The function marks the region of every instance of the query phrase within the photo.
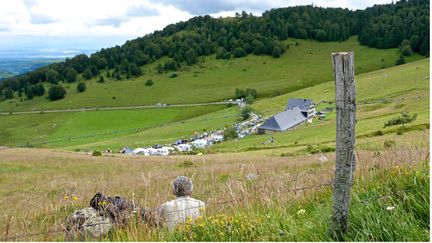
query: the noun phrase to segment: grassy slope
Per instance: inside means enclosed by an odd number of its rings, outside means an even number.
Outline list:
[[[173,104],[215,101],[233,97],[235,87],[244,88],[250,87],[257,89],[261,95],[270,95],[277,91],[281,93],[289,92],[331,80],[332,76],[330,57],[330,53],[343,50],[353,50],[356,54],[356,73],[360,74],[385,67],[393,66],[399,54],[397,49],[378,49],[365,47],[358,44],[355,36],[348,40],[343,42],[321,42],[289,39],[285,42],[291,46],[286,53],[279,58],[273,58],[266,56],[258,56],[250,55],[244,58],[229,60],[217,60],[213,57],[207,57],[202,63],[183,69],[177,78],[169,78],[169,73],[158,74],[154,71],[157,63],[144,67],[145,75],[138,78],[126,81],[110,81],[104,84],[98,84],[95,79],[87,82],[87,91],[83,93],[76,93],[76,84],[66,84],[69,93],[65,99],[49,103],[43,96],[33,100],[20,102],[17,98],[11,101],[0,102],[0,111],[13,111],[37,109],[51,109],[134,105],[155,104],[160,102]],[[418,60],[423,57],[416,54],[406,59],[408,61]],[[149,87],[145,86],[145,80],[152,79],[156,85]],[[296,47],[295,42],[301,43]]]
[[[358,101],[366,99],[371,100],[386,98],[393,98],[412,97],[407,99],[396,102],[373,104],[359,104],[357,115],[357,135],[366,135],[378,130],[385,132],[393,131],[398,127],[388,127],[383,129],[384,122],[404,111],[418,114],[418,118],[411,125],[429,123],[429,80],[424,78],[429,75],[429,59],[387,69],[356,76]],[[169,143],[182,136],[190,136],[197,132],[220,128],[233,122],[239,118],[231,117],[224,118],[225,115],[237,114],[238,108],[233,107],[228,110],[223,110],[200,117],[209,119],[205,122],[201,121],[195,122],[193,120],[186,123],[151,129],[129,135],[108,140],[102,140],[95,143],[72,146],[65,144],[54,145],[58,147],[67,146],[67,149],[104,149],[108,147],[118,147],[126,144],[133,146],[151,145],[157,143]],[[334,141],[335,122],[333,113],[329,113],[326,121],[315,119],[313,123],[292,131],[273,134],[276,142],[270,145],[262,145],[261,143],[268,140],[269,136],[255,135],[247,137],[237,141],[227,142],[213,146],[211,150],[215,151],[230,152],[264,149],[265,153],[273,154],[275,148],[278,153],[284,152],[290,149],[277,150],[279,147],[301,147],[306,144],[330,142]],[[266,115],[270,115],[283,110],[289,97],[307,97],[316,100],[326,99],[331,100],[334,95],[334,89],[333,82],[327,82],[322,84],[269,99],[258,100],[253,106],[256,111]],[[326,107],[323,105],[318,108]]]
[[[410,125],[429,123],[429,91],[430,87],[429,80],[424,78],[429,76],[429,59],[356,76],[356,81],[357,99],[359,103],[357,109],[357,136],[368,134],[380,130],[384,132],[394,131],[397,127],[391,127],[383,128],[383,124],[392,117],[399,116],[401,112],[406,111],[418,114],[417,120]],[[269,136],[254,135],[234,142],[225,143],[215,146],[215,149],[226,151],[238,151],[250,149],[263,149],[271,147],[286,146],[294,146],[297,144],[322,143],[326,141],[334,141],[335,137],[335,115],[333,111],[327,117],[325,121],[314,120],[313,124],[307,125],[295,130],[287,132],[273,134],[276,143],[269,145],[262,145],[261,142],[267,141]],[[256,102],[253,106],[257,111],[267,115],[283,110],[289,97],[302,97],[311,98],[317,101],[334,99],[334,83],[332,81],[273,98]],[[360,104],[364,100],[370,100],[374,101],[385,98],[397,99],[404,98],[406,99],[375,104]],[[319,105],[318,110],[328,106],[326,105]]]
[[[79,139],[79,143],[87,143],[96,141],[102,139],[109,139],[118,136],[136,132],[136,128],[147,128],[170,122],[175,122],[220,110],[224,106],[207,106],[203,107],[192,107],[172,108],[133,110],[110,111],[97,111],[70,113],[50,113],[38,114],[1,116],[0,139],[0,144],[18,145],[28,142],[36,144],[41,141],[55,141],[60,144],[66,143],[73,144],[75,140],[67,140],[67,138],[75,138],[81,136],[92,136]],[[91,135],[102,134],[95,137]],[[118,131],[116,134],[111,131]],[[62,141],[56,141],[58,139],[62,139]]]

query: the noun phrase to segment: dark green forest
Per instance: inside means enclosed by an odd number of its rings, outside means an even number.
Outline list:
[[[401,57],[411,55],[413,51],[429,57],[429,0],[403,0],[396,3],[381,5],[375,5],[364,10],[351,10],[339,8],[325,8],[310,6],[302,6],[274,9],[264,12],[261,18],[245,12],[237,13],[235,17],[229,18],[213,18],[207,15],[195,17],[185,22],[168,25],[161,31],[156,31],[143,37],[128,41],[124,45],[103,49],[89,56],[82,54],[62,62],[49,65],[23,75],[6,79],[0,84],[0,100],[9,99],[17,96],[31,99],[35,96],[41,96],[46,93],[41,83],[46,82],[56,86],[61,82],[73,83],[77,81],[80,74],[86,80],[100,75],[102,71],[106,72],[106,77],[115,80],[121,80],[143,75],[140,67],[153,62],[165,56],[169,57],[167,61],[158,65],[156,70],[160,73],[179,70],[183,66],[192,65],[198,62],[200,57],[214,55],[219,59],[240,58],[249,54],[258,55],[267,55],[277,58],[288,50],[282,41],[288,38],[310,39],[320,41],[343,41],[354,35],[358,35],[359,42],[363,45],[379,48],[390,48],[399,47],[401,51]],[[56,99],[64,97],[64,94],[59,96],[48,96]]]

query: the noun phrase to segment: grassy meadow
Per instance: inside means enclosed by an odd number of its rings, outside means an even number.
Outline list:
[[[63,241],[61,229],[68,215],[80,208],[87,206],[92,196],[98,191],[111,195],[121,195],[144,207],[154,208],[173,197],[170,192],[170,182],[178,175],[190,176],[194,182],[194,197],[206,202],[206,215],[193,224],[189,223],[170,232],[162,228],[154,228],[134,219],[124,228],[118,229],[102,240],[121,241],[323,241],[336,240],[328,229],[331,215],[331,183],[334,171],[334,152],[326,153],[327,161],[318,160],[324,154],[311,154],[292,157],[267,156],[248,153],[233,153],[197,156],[144,157],[126,156],[93,156],[79,153],[41,149],[0,149],[0,203],[1,217],[0,236],[2,240],[28,240]],[[357,154],[357,164],[350,216],[350,230],[343,240],[354,241],[427,241],[429,237],[429,141],[425,140],[419,147],[409,143],[372,151],[358,149]],[[247,180],[249,174],[258,175],[255,180]]]
[[[350,214],[350,231],[342,238],[336,238],[329,230],[332,206],[332,183],[335,161],[335,112],[330,110],[325,118],[291,131],[269,135],[253,135],[217,144],[204,150],[202,155],[176,155],[164,157],[150,157],[114,154],[92,156],[89,151],[111,149],[115,151],[124,146],[137,147],[169,143],[201,133],[230,126],[240,120],[240,109],[236,106],[165,107],[148,109],[0,115],[0,241],[63,241],[62,228],[67,217],[76,210],[87,206],[93,195],[99,191],[111,196],[120,195],[143,207],[154,208],[172,198],[170,184],[177,175],[186,175],[194,181],[194,197],[206,202],[206,214],[194,223],[188,222],[170,233],[164,228],[156,228],[134,219],[124,228],[117,229],[104,238],[87,240],[114,241],[419,241],[430,240],[429,142],[430,138],[430,80],[429,59],[416,54],[407,58],[408,64],[393,66],[399,54],[397,49],[380,50],[361,46],[354,37],[346,41],[335,43],[288,39],[289,50],[279,59],[250,55],[244,58],[220,61],[210,56],[198,64],[179,71],[177,78],[169,78],[169,73],[158,74],[155,70],[156,63],[142,68],[145,76],[125,81],[109,81],[101,85],[94,80],[86,81],[88,89],[83,93],[76,93],[74,84],[69,84],[67,98],[50,103],[44,98],[35,98],[32,102],[15,100],[0,103],[0,111],[21,111],[115,106],[192,103],[215,101],[232,98],[235,88],[255,88],[260,96],[251,106],[254,112],[267,117],[284,110],[288,98],[310,98],[317,102],[334,100],[334,90],[330,52],[353,49],[355,56],[357,100],[356,149],[357,162]],[[404,125],[403,132],[400,125],[383,127],[388,120],[400,116],[403,111],[418,115],[415,120]],[[334,103],[320,103],[317,110],[334,109]],[[147,79],[155,81],[153,86],[144,86]],[[270,136],[274,137],[274,143],[266,144]]]
[[[355,51],[355,67],[358,74],[393,66],[399,57],[399,50],[395,48],[389,49],[377,49],[359,45],[356,36],[342,42],[322,42],[292,39],[285,41],[289,48],[280,58],[250,55],[243,58],[227,60],[216,60],[214,56],[208,57],[192,67],[185,67],[177,73],[179,77],[173,78],[169,77],[171,73],[158,74],[156,70],[157,62],[143,67],[144,75],[134,79],[119,81],[111,81],[101,84],[96,82],[98,78],[86,81],[87,90],[81,94],[76,91],[76,84],[65,84],[67,95],[65,99],[50,102],[44,97],[39,97],[29,101],[21,101],[17,98],[9,101],[0,102],[0,110],[8,112],[13,111],[20,111],[93,107],[144,105],[153,105],[157,103],[178,104],[217,101],[234,97],[234,88],[255,88],[261,97],[265,97],[290,92],[328,81],[332,79],[332,71],[330,53],[343,50]],[[408,62],[424,58],[416,53],[405,59]],[[145,82],[151,78],[154,82],[154,86],[145,86]]]

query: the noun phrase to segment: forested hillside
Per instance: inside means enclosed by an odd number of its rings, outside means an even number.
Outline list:
[[[311,6],[303,6],[275,9],[264,12],[261,18],[243,12],[232,18],[213,18],[207,15],[193,18],[187,21],[169,25],[164,29],[134,40],[128,41],[123,45],[101,50],[89,56],[82,54],[63,62],[50,65],[20,76],[7,79],[0,84],[0,100],[10,99],[19,96],[24,96],[28,99],[47,93],[41,83],[45,82],[53,84],[48,94],[51,100],[64,98],[65,92],[59,82],[73,83],[79,80],[86,80],[100,76],[100,83],[106,79],[119,80],[145,75],[140,67],[165,57],[165,60],[156,66],[158,72],[175,71],[182,67],[195,64],[204,56],[214,55],[219,59],[241,58],[249,54],[260,55],[269,55],[277,58],[289,49],[281,41],[291,37],[302,39],[312,39],[320,41],[342,41],[354,35],[358,35],[360,43],[371,47],[382,48],[400,47],[401,53],[399,64],[404,62],[403,56],[408,56],[415,52],[429,56],[429,1],[425,0],[399,1],[395,4],[378,5],[362,10],[353,11],[340,8],[323,8]]]

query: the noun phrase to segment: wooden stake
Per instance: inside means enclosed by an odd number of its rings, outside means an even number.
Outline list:
[[[355,169],[356,161],[354,148],[355,144],[356,104],[355,84],[354,75],[354,56],[353,52],[340,52],[336,53],[332,53],[332,58],[334,73],[336,92],[336,165],[335,176],[333,184],[333,225],[334,231],[339,238],[348,231],[348,217],[351,194],[351,189],[353,182],[353,173]]]

